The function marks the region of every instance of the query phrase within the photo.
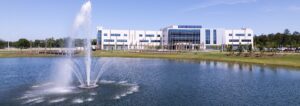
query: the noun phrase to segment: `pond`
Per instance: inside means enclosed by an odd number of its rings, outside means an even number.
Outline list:
[[[212,105],[300,105],[300,69],[296,69],[280,67],[230,63],[223,62],[207,61],[168,60],[164,59],[121,58],[94,58],[105,64],[101,68],[105,71],[101,77],[97,88],[87,90],[78,88],[74,84],[74,90],[70,93],[51,95],[40,95],[39,92],[44,90],[39,86],[47,86],[48,81],[53,77],[53,66],[62,58],[56,57],[47,58],[0,58],[0,106],[11,105],[84,105],[102,105],[125,106],[189,106]]]

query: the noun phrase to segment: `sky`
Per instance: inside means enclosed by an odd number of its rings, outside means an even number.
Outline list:
[[[201,25],[206,28],[224,28],[229,29],[246,28],[252,28],[257,35],[281,32],[287,28],[293,31],[300,31],[300,0],[91,0],[92,4],[92,23],[91,28],[93,28],[91,34],[96,37],[96,26],[103,26],[104,28],[123,29],[155,30],[159,30],[164,27],[171,25]],[[38,39],[43,39],[51,37],[58,38],[69,36],[72,29],[73,22],[81,7],[81,5],[87,0],[0,0],[0,39],[12,41],[15,41],[21,38],[26,38],[31,40]]]

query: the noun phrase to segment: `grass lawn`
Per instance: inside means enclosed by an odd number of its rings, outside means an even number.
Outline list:
[[[5,58],[20,57],[52,57],[57,55],[53,55],[41,54],[30,54],[20,53],[20,51],[0,51],[0,58]]]
[[[295,67],[300,68],[300,54],[289,54],[278,56],[253,57],[233,56],[226,56],[226,53],[214,52],[191,52],[171,53],[159,53],[139,52],[118,51],[95,51],[97,52],[93,52],[93,56],[98,57],[117,57],[138,58],[156,58],[173,59],[177,59],[198,60],[209,60],[216,61],[233,62],[252,63],[256,64],[271,65],[282,66]],[[52,57],[56,55],[52,55],[40,54],[39,55],[35,54],[26,54],[18,53],[14,51],[8,52],[10,51],[0,51],[0,58],[19,57]]]
[[[120,57],[139,58],[156,58],[175,59],[182,59],[201,60],[211,60],[215,61],[234,62],[252,63],[256,64],[273,65],[285,66],[294,67],[299,67],[300,69],[300,54],[289,54],[282,56],[278,56],[270,57],[272,56],[260,57],[253,57],[233,56],[226,56],[226,53],[214,52],[208,52],[194,53],[190,52],[182,53],[135,53],[131,52],[115,51],[98,51],[93,53],[94,56],[99,57]]]

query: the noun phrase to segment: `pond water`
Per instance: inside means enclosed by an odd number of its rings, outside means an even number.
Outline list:
[[[92,89],[84,89],[78,88],[74,84],[74,90],[69,93],[65,93],[53,95],[41,94],[39,92],[44,92],[48,85],[48,81],[53,78],[54,64],[62,58],[0,58],[0,106],[11,105],[35,105],[39,106],[44,105],[102,105],[125,106],[189,106],[212,105],[300,105],[300,69],[296,69],[245,64],[241,64],[209,61],[190,61],[176,60],[154,59],[128,58],[97,58],[100,62],[107,63],[102,66],[104,72],[98,83],[99,87]]]

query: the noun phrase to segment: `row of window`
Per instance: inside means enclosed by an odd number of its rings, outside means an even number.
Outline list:
[[[206,34],[205,39],[206,37],[206,44],[210,44],[211,39],[210,38],[211,34],[210,30],[206,30],[205,32]],[[217,31],[215,30],[213,30],[213,44],[217,44]]]
[[[110,39],[104,39],[104,42],[114,42],[116,40]],[[119,39],[121,40],[117,40],[117,42],[127,42],[127,40],[125,39]],[[152,42],[161,42],[161,40],[150,40]],[[140,42],[149,42],[149,40],[144,40],[140,40]]]
[[[155,35],[153,34],[145,34],[145,37],[155,37]],[[139,37],[143,37],[143,34],[139,34]],[[160,37],[160,35],[157,35],[157,37]]]
[[[146,34],[145,37],[155,37],[155,35],[153,34]],[[121,36],[121,34],[120,34],[112,33],[114,34],[110,34],[110,36]],[[108,36],[108,34],[106,33],[104,33],[104,36]],[[143,34],[139,34],[140,37],[143,37]],[[127,34],[124,34],[124,36],[127,36]],[[157,35],[157,37],[160,37],[160,35]]]
[[[112,33],[114,34],[110,34],[110,36],[121,36],[121,34],[120,34]],[[107,36],[109,34],[105,33],[104,32],[104,36]],[[127,36],[127,34],[124,34],[124,36]]]
[[[235,34],[235,36],[246,36],[246,34]],[[229,36],[233,36],[233,34],[229,34]],[[252,36],[252,34],[248,34],[248,36]]]
[[[150,40],[152,42],[161,42],[161,40]],[[144,40],[140,40],[140,42],[149,42],[149,40]]]
[[[229,42],[240,42],[240,40],[238,39],[230,39]],[[250,39],[242,39],[242,42],[252,42],[252,40]]]
[[[104,39],[104,42],[114,42],[116,40],[110,39]],[[121,40],[117,40],[117,42],[127,42],[127,40],[123,39],[119,39]]]
[[[198,25],[179,25],[178,28],[202,28],[202,26]]]
[[[127,42],[127,40],[117,40],[117,42]]]

